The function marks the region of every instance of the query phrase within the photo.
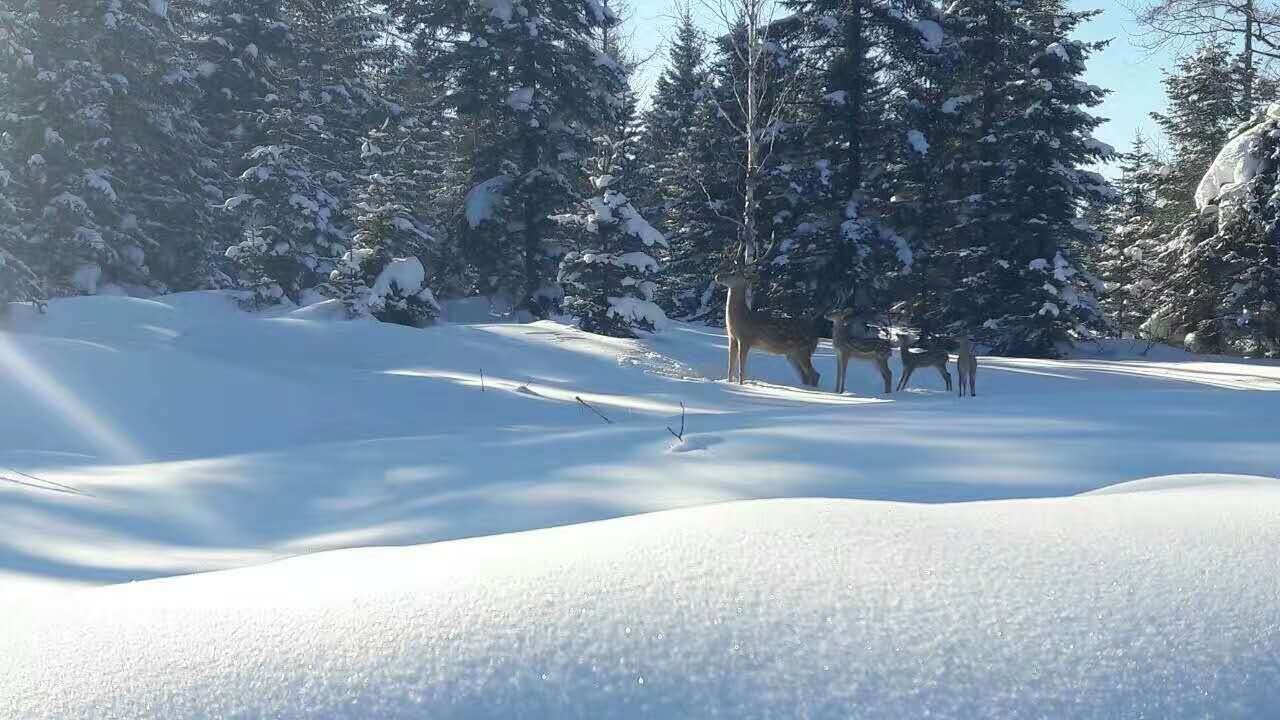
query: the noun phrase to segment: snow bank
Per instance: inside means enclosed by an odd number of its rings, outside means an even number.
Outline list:
[[[774,500],[724,504],[520,534],[416,547],[345,550],[239,570],[58,594],[0,607],[0,715],[17,718],[260,717],[285,718],[732,718],[1271,717],[1280,700],[1280,568],[1280,495],[1274,483],[1224,491],[1209,482],[1174,493],[1141,493],[936,506],[832,500]]]

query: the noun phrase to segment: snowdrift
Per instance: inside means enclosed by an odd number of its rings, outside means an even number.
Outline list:
[[[832,500],[774,500],[731,503],[510,535],[415,547],[341,550],[251,568],[58,594],[0,609],[0,716],[8,718],[541,718],[1274,717],[1280,692],[1280,481],[1199,477],[1148,481],[1137,491],[1071,498],[934,505]]]

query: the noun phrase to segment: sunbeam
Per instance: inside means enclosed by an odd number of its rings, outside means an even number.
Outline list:
[[[80,431],[99,452],[104,460],[131,464],[145,461],[144,453],[124,435],[116,430],[108,420],[102,417],[49,373],[33,363],[22,354],[6,333],[0,332],[0,369],[20,381],[19,385],[60,417],[64,422]]]

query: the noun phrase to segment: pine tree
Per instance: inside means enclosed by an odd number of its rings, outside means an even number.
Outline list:
[[[1071,40],[1069,34],[1093,13],[1065,12],[1057,1],[1017,5],[998,0],[963,0],[952,5],[948,14],[961,64],[951,96],[966,99],[959,107],[952,185],[956,200],[954,264],[946,271],[957,280],[945,317],[950,328],[976,334],[998,354],[1047,356],[1099,326],[1100,318],[1093,295],[1097,283],[1077,265],[1073,250],[1097,242],[1096,232],[1077,215],[1086,199],[1111,192],[1104,179],[1082,167],[1110,156],[1113,150],[1093,139],[1090,132],[1102,122],[1086,110],[1101,103],[1104,91],[1079,80],[1089,56],[1104,45]]]
[[[780,270],[774,273],[775,294],[785,282],[790,305],[812,312],[842,301],[870,315],[886,311],[892,287],[909,271],[912,255],[905,239],[883,220],[894,197],[902,158],[929,153],[924,132],[907,124],[908,119],[891,101],[892,68],[919,65],[922,55],[937,52],[942,32],[926,2],[798,0],[790,4],[803,20],[799,41],[804,56],[798,66],[811,69],[811,76],[801,78],[803,105],[813,110],[790,121],[803,127],[803,133],[792,132],[792,141],[782,167],[790,201],[780,224],[787,229]]]
[[[1166,112],[1150,114],[1163,131],[1172,151],[1168,171],[1161,182],[1162,210],[1170,225],[1177,223],[1194,209],[1193,194],[1202,176],[1233,129],[1250,116],[1248,112],[1241,112],[1239,91],[1233,76],[1232,53],[1224,43],[1208,43],[1196,52],[1179,60],[1174,72],[1166,72],[1163,82],[1168,103]]]
[[[435,239],[410,207],[420,188],[411,165],[415,118],[405,118],[407,125],[393,125],[390,121],[383,127],[372,131],[362,145],[362,155],[367,165],[353,194],[352,211],[355,228],[351,249],[347,251],[331,274],[332,291],[342,300],[351,317],[372,316],[382,321],[420,327],[437,318],[439,311],[423,259],[428,256]]]
[[[192,59],[184,50],[163,4],[131,0],[106,0],[76,4],[35,0],[9,4],[3,12],[5,32],[0,39],[0,92],[10,105],[0,120],[0,133],[6,137],[3,162],[11,176],[10,198],[20,218],[26,241],[10,251],[41,278],[51,295],[113,291],[146,292],[190,285],[189,268],[200,265],[206,252],[201,219],[206,216],[199,157],[204,128],[189,114],[194,91],[190,71]]]
[[[1151,302],[1156,282],[1155,262],[1163,242],[1162,229],[1156,217],[1157,187],[1160,180],[1162,167],[1148,149],[1147,140],[1139,133],[1135,137],[1130,150],[1118,156],[1121,175],[1115,182],[1116,198],[1103,209],[1104,241],[1095,249],[1097,275],[1105,282],[1106,293],[1101,303],[1108,319],[1123,337],[1134,337],[1153,309]]]
[[[652,331],[660,328],[667,317],[654,302],[658,265],[652,254],[668,245],[665,237],[650,225],[622,192],[613,187],[625,174],[621,162],[624,156],[624,142],[602,135],[597,140],[597,149],[591,181],[598,194],[585,200],[583,213],[558,217],[567,227],[578,230],[577,247],[565,255],[560,264],[558,279],[564,291],[563,311],[576,318],[579,326],[588,332],[619,337],[634,337],[637,330]]]
[[[1156,338],[1173,339],[1185,334],[1185,344],[1191,350],[1229,352],[1253,355],[1274,355],[1280,352],[1280,184],[1276,158],[1280,150],[1280,112],[1270,111],[1258,115],[1231,137],[1225,154],[1231,156],[1210,168],[1196,193],[1196,209],[1176,230],[1166,248],[1158,306],[1143,329]]]
[[[247,93],[250,106],[256,101],[260,107],[249,112],[249,121],[237,127],[248,140],[237,192],[226,204],[240,216],[243,238],[226,252],[242,271],[242,283],[254,290],[253,303],[260,304],[286,298],[295,302],[327,276],[350,242],[352,230],[346,204],[360,161],[355,150],[371,125],[392,110],[363,79],[367,73],[387,62],[377,34],[381,21],[355,0],[292,0],[279,11],[289,31],[279,40],[277,30],[268,37],[278,41],[276,55],[265,60],[262,68],[287,81],[256,100],[252,83]]]
[[[658,301],[667,312],[677,317],[718,319],[722,301],[711,279],[727,238],[736,231],[724,215],[734,213],[730,206],[738,173],[730,160],[736,152],[735,141],[725,130],[717,111],[729,103],[725,91],[727,65],[722,54],[716,65],[718,85],[707,65],[707,49],[704,37],[687,6],[679,9],[678,23],[666,66],[656,82],[650,109],[645,113],[643,147],[652,175],[660,210],[655,219],[670,243],[662,258],[664,269],[659,281]]]
[[[7,302],[28,302],[43,303],[45,297],[39,278],[16,254],[29,249],[25,246],[23,230],[18,208],[12,199],[19,194],[12,174],[0,164],[0,316]]]
[[[447,85],[441,109],[455,116],[461,145],[454,177],[466,177],[467,192],[459,209],[459,245],[467,250],[480,293],[512,296],[517,306],[539,316],[547,313],[558,300],[559,290],[554,283],[560,251],[555,241],[556,223],[549,218],[573,208],[580,198],[583,160],[590,155],[592,131],[608,120],[623,101],[616,93],[617,64],[593,46],[597,29],[617,21],[601,3],[569,0],[520,0],[479,3],[462,0],[398,0],[390,4],[390,12],[403,17],[404,34],[414,37],[417,60],[423,73]]]

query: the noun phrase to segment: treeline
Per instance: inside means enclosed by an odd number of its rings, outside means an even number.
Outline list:
[[[1104,90],[1081,81],[1087,60],[1102,46],[1070,37],[1090,16],[1052,0],[956,0],[943,7],[921,0],[729,0],[718,6],[723,32],[706,32],[682,11],[649,105],[641,112],[616,0],[193,0],[5,0],[0,18],[0,295],[9,301],[103,292],[138,294],[205,288],[237,288],[249,304],[340,298],[354,314],[419,325],[438,314],[437,298],[480,295],[533,318],[564,311],[590,331],[622,335],[661,325],[664,316],[716,319],[724,306],[711,277],[727,252],[763,266],[753,303],[803,317],[840,305],[933,332],[971,332],[998,353],[1044,355],[1107,327],[1091,262],[1113,258],[1087,216],[1113,224],[1114,209],[1096,210],[1115,191],[1087,167],[1113,153],[1091,136]]]
[[[1280,107],[1266,104],[1280,97],[1275,79],[1256,74],[1245,55],[1226,42],[1212,40],[1182,59],[1162,81],[1169,102],[1165,113],[1152,113],[1165,138],[1160,145],[1139,134],[1121,160],[1116,199],[1096,212],[1106,239],[1095,249],[1095,261],[1108,288],[1103,303],[1115,330],[1122,335],[1183,343],[1193,351],[1273,356],[1280,351],[1280,263],[1276,262],[1280,239],[1280,195],[1276,161],[1280,156]]]

